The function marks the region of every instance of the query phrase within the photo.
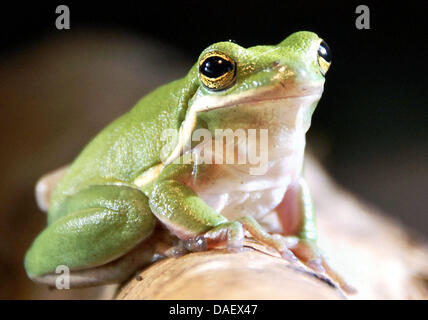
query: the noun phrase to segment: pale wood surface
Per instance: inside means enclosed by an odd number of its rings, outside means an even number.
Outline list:
[[[327,282],[316,278],[314,273],[310,273],[303,269],[293,268],[285,260],[251,250],[233,254],[228,253],[222,250],[216,250],[207,252],[188,254],[182,257],[164,260],[140,273],[138,279],[134,279],[121,290],[117,298],[124,299],[258,299],[342,299],[343,295]]]

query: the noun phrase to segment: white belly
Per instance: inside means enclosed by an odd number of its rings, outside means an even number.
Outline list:
[[[280,225],[275,214],[274,210],[282,200],[289,185],[300,175],[303,156],[303,148],[300,152],[294,152],[291,155],[269,162],[268,171],[263,175],[254,175],[248,174],[248,166],[244,165],[225,165],[220,167],[220,171],[215,179],[208,184],[204,184],[198,187],[198,183],[192,187],[202,199],[210,206],[229,220],[234,220],[244,216],[252,216],[269,231],[274,232],[280,232]]]

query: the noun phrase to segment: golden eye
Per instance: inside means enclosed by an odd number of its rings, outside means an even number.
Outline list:
[[[223,53],[217,51],[213,51],[205,54],[200,61],[199,68],[199,72],[200,78],[204,86],[212,90],[216,91],[223,90],[230,87],[235,82],[236,78],[236,65],[234,61],[229,57]]]
[[[318,62],[320,70],[323,76],[326,74],[331,64],[332,59],[331,56],[331,51],[329,47],[325,41],[321,41],[321,42],[318,49]]]

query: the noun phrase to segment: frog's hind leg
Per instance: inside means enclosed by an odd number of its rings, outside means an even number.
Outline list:
[[[181,247],[177,245],[176,238],[171,235],[169,231],[161,228],[158,224],[154,233],[125,255],[113,261],[100,266],[87,269],[77,270],[73,270],[69,275],[69,279],[70,287],[77,288],[116,283],[122,283],[136,275],[138,271],[156,261],[168,257],[175,257],[185,254]],[[52,287],[58,282],[64,286],[64,278],[62,273],[49,273],[34,279],[37,283],[45,284]]]
[[[62,217],[50,224],[35,240],[25,258],[25,266],[29,277],[37,281],[44,282],[55,281],[56,277],[52,277],[55,273],[58,266],[66,266],[70,271],[71,280],[80,279],[75,285],[81,286],[88,282],[92,285],[100,283],[111,282],[115,276],[114,272],[95,273],[97,267],[104,266],[129,252],[151,234],[155,227],[156,220],[149,207],[147,197],[140,191],[129,187],[119,186],[94,186],[80,192],[66,200],[60,208]],[[81,278],[82,270],[95,269],[86,277]],[[110,278],[103,279],[102,273]],[[123,275],[117,275],[120,279]]]

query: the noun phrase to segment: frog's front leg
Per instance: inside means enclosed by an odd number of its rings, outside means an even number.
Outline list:
[[[326,274],[336,281],[345,292],[352,293],[356,290],[350,286],[330,267],[317,244],[316,219],[312,203],[312,200],[309,188],[304,178],[302,177],[289,186],[285,195],[281,203],[277,206],[275,210],[277,214],[283,230],[283,234],[288,237],[295,237],[297,241],[295,245],[289,249],[305,264],[316,271]]]
[[[108,186],[92,186],[72,196],[66,200],[57,209],[60,213],[61,217],[51,223],[34,241],[25,258],[25,267],[30,278],[45,283],[51,281],[54,286],[56,268],[61,265],[67,266],[71,271],[71,285],[82,286],[86,283],[73,283],[73,275],[75,270],[76,280],[82,279],[80,271],[92,269],[105,265],[126,254],[152,233],[156,220],[150,210],[147,197],[139,190],[128,187],[107,185]],[[94,272],[91,276],[91,284],[97,284],[114,281],[110,277],[111,273]]]
[[[227,245],[228,249],[234,251],[239,250],[243,247],[244,231],[247,231],[256,239],[276,249],[286,259],[295,260],[294,256],[288,248],[285,241],[279,237],[272,236],[268,233],[252,218],[248,217],[244,217],[234,221],[229,221],[205,203],[192,189],[177,181],[173,180],[160,180],[153,188],[150,194],[150,198],[149,203],[153,213],[167,228],[182,240],[187,240],[188,250],[203,250],[220,246]]]
[[[289,185],[282,201],[275,209],[282,227],[282,232],[285,236],[296,237],[297,243],[292,250],[304,263],[311,265],[315,268],[322,269],[320,256],[320,252],[317,248],[316,243],[317,239],[316,218],[313,208],[309,187],[308,187],[304,178],[300,178]]]

